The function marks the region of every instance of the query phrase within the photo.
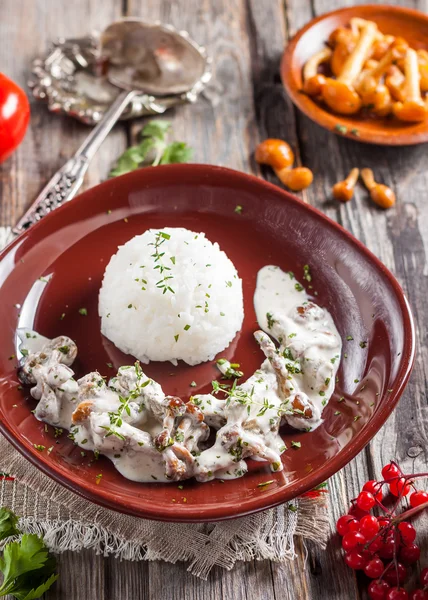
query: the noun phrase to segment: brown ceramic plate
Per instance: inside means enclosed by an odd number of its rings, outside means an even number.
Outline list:
[[[333,475],[363,448],[383,424],[395,406],[410,374],[414,353],[413,327],[410,309],[398,283],[377,258],[340,226],[288,193],[255,177],[223,168],[201,165],[177,165],[145,169],[108,181],[88,191],[52,213],[12,243],[0,256],[0,321],[1,325],[0,374],[0,429],[24,456],[57,481],[96,503],[137,516],[176,521],[209,521],[242,515],[270,507],[300,495]],[[282,433],[287,446],[292,440],[301,442],[301,449],[291,449],[283,454],[284,471],[273,475],[264,463],[250,461],[249,474],[234,481],[199,483],[187,480],[179,490],[177,484],[137,484],[123,478],[105,457],[93,462],[91,452],[85,458],[65,435],[55,439],[53,429],[37,421],[31,412],[36,403],[17,387],[15,333],[18,326],[33,327],[46,336],[68,335],[76,341],[80,352],[76,366],[78,376],[96,368],[106,377],[113,373],[106,363],[112,363],[115,369],[132,361],[101,336],[96,302],[104,268],[119,244],[147,229],[178,226],[206,232],[208,238],[218,242],[235,264],[244,283],[245,318],[242,330],[223,354],[240,362],[246,375],[252,373],[264,359],[251,335],[256,327],[253,299],[257,269],[272,263],[294,272],[301,282],[305,263],[311,266],[316,301],[331,310],[343,340],[346,357],[341,362],[335,394],[324,412],[325,421],[315,432],[305,433],[284,429]],[[161,383],[166,393],[186,397],[195,392],[208,392],[211,380],[219,375],[212,363],[191,367],[181,363],[177,368],[165,363],[152,363],[144,370]],[[34,444],[53,448],[50,454],[36,450]],[[234,211],[237,204],[243,206],[242,215]],[[87,308],[88,316],[78,314],[81,307]],[[267,488],[257,485],[273,479]],[[97,486],[96,475],[101,473],[103,477]],[[188,387],[194,379],[198,388]],[[354,340],[344,341],[351,334]]]
[[[327,110],[325,106],[316,102],[300,91],[302,87],[302,70],[305,63],[311,56],[323,48],[331,32],[338,27],[347,25],[352,17],[359,17],[376,22],[382,33],[404,37],[414,49],[428,49],[428,16],[421,12],[403,7],[383,5],[359,5],[330,12],[312,20],[296,34],[285,50],[281,64],[281,74],[284,85],[294,104],[311,119],[323,127],[337,134],[364,142],[385,145],[408,145],[428,142],[428,120],[420,123],[404,123],[390,118],[367,118],[356,116],[337,115]]]

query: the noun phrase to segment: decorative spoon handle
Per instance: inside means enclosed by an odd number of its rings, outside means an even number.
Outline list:
[[[18,235],[56,208],[75,196],[80,187],[91,160],[110,131],[118,120],[129,103],[139,93],[135,91],[125,91],[119,94],[100,122],[91,132],[72,158],[68,160],[64,166],[57,171],[12,230],[13,234]]]

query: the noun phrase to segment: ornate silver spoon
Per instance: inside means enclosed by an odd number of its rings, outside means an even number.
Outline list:
[[[179,32],[169,25],[150,24],[134,19],[125,19],[110,25],[101,35],[99,52],[92,47],[93,69],[98,71],[100,77],[124,91],[119,93],[96,126],[75,154],[52,178],[12,230],[16,236],[63,203],[73,198],[80,187],[91,160],[108,134],[130,103],[137,100],[145,102],[151,114],[161,114],[171,106],[195,100],[211,77],[210,62],[203,49],[190,39],[186,32]],[[75,58],[83,67],[88,66],[88,53],[80,52],[76,39],[69,42]],[[33,94],[41,93],[34,85]],[[81,114],[75,114],[79,119]]]

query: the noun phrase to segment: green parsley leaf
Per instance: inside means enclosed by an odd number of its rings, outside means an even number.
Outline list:
[[[117,159],[115,167],[110,171],[109,177],[115,177],[135,170],[142,166],[155,166],[162,164],[182,163],[190,160],[192,155],[192,149],[186,143],[178,141],[173,141],[169,146],[166,140],[166,136],[172,125],[169,121],[157,120],[153,120],[144,127],[141,133],[142,140],[140,143],[130,147]]]
[[[160,162],[161,165],[168,164],[181,163],[185,163],[189,161],[192,157],[193,151],[186,143],[182,142],[174,141],[170,145],[166,146],[165,150],[162,155]]]
[[[18,519],[12,511],[6,507],[2,507],[0,510],[0,541],[8,537],[19,534],[19,530],[17,529],[17,525]]]
[[[34,534],[24,534],[20,540],[6,545],[3,556],[0,560],[0,568],[4,577],[0,590],[0,596],[11,594],[19,600],[34,600],[47,591],[58,577],[55,573],[56,563],[55,558],[49,555],[48,551],[42,539]]]
[[[164,120],[152,120],[144,127],[141,133],[143,137],[154,137],[158,139],[163,140],[166,134],[171,127],[171,122]]]

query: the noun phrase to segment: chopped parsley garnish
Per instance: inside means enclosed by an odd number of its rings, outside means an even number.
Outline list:
[[[230,281],[226,281],[226,285],[229,287],[232,287],[232,282]]]
[[[22,356],[26,357],[24,356],[28,356],[29,353],[27,349],[23,348],[21,349],[20,350],[20,351],[22,355]]]
[[[78,310],[79,314],[83,316],[87,316],[88,313],[86,308],[83,307]]]
[[[340,124],[336,124],[335,126],[335,130],[342,134],[346,134],[348,130],[349,129],[345,126]]]
[[[267,324],[268,328],[271,329],[276,321],[276,320],[273,319],[273,314],[269,312],[267,314],[266,312]]]
[[[365,348],[367,347],[367,341],[361,341],[359,345],[360,345],[360,347],[364,349]]]
[[[354,339],[352,335],[347,335],[346,338],[347,341],[352,341]]]
[[[40,444],[34,444],[35,449],[36,449],[41,452],[43,452],[45,450],[45,446]]]
[[[301,292],[305,289],[304,288],[301,284],[297,282],[295,285],[295,289],[300,292]]]
[[[301,448],[301,442],[291,441],[291,447],[296,448]]]
[[[234,210],[234,212],[238,214],[242,214],[243,208],[241,205],[237,205]]]
[[[303,276],[306,281],[310,282],[312,281],[312,277],[310,273],[310,268],[307,264],[303,266],[303,271],[304,275]]]
[[[275,480],[270,480],[268,481],[259,483],[257,486],[258,488],[262,488],[267,486],[275,482],[273,481]]]
[[[175,334],[177,335],[174,335],[174,338],[176,342],[178,342],[179,336],[179,334]]]
[[[190,384],[189,383],[190,387],[197,387],[197,383],[194,381],[193,380]]]
[[[184,330],[187,331],[192,327],[188,324],[187,323],[184,327]]]
[[[114,369],[113,368],[113,364],[109,362],[106,363],[106,364],[108,368]]]
[[[68,346],[62,346],[57,349],[62,353],[65,354],[65,355],[69,353],[70,347]]]

